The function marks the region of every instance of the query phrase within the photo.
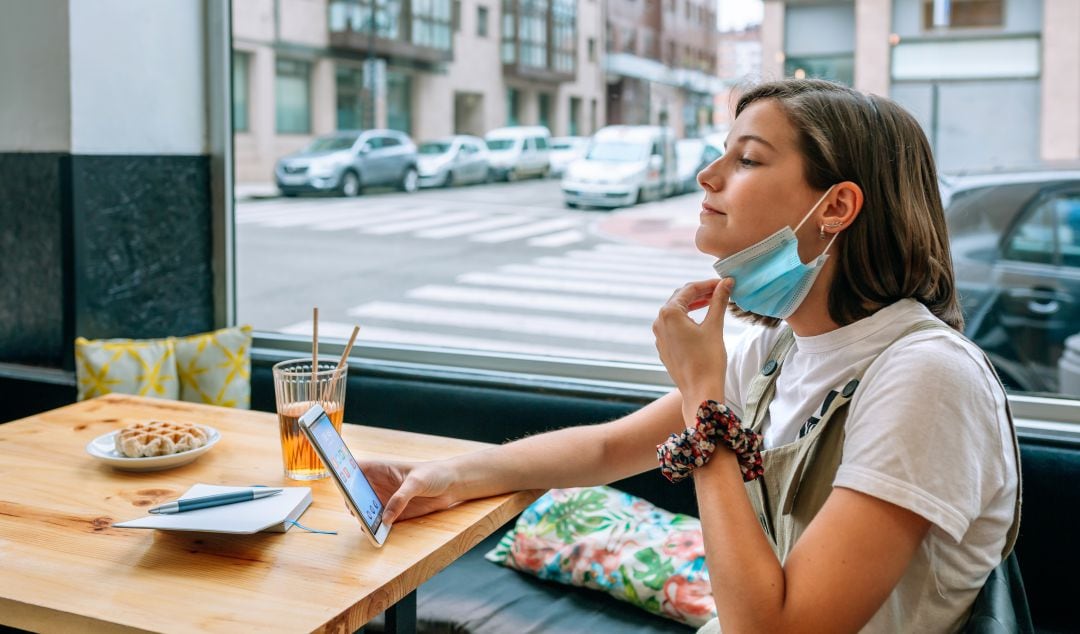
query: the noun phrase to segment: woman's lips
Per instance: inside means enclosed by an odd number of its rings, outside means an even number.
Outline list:
[[[724,215],[722,212],[711,206],[705,203],[702,203],[701,210],[703,214],[713,214]]]

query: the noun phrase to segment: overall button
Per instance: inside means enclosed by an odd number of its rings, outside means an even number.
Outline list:
[[[769,376],[775,372],[778,366],[777,362],[774,360],[769,360],[763,367],[761,371],[764,376]]]
[[[853,394],[859,384],[859,380],[855,379],[851,379],[844,387],[842,391],[842,395],[846,398],[850,398]]]

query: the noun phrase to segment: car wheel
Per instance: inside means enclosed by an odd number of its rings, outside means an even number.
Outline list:
[[[398,187],[403,191],[409,193],[414,193],[418,188],[418,173],[414,167],[409,167],[406,171]]]
[[[567,201],[565,201],[565,206],[568,208],[575,209],[579,208],[579,204],[575,202]]]
[[[342,177],[341,183],[339,188],[341,196],[350,197],[354,197],[360,194],[361,189],[359,176],[355,172],[350,170],[345,172]]]
[[[507,182],[514,182],[518,180],[519,176],[516,168],[511,168],[507,170],[505,178]]]
[[[452,170],[448,170],[445,178],[443,184],[444,187],[451,187],[455,185],[456,180],[454,174]]]
[[[292,198],[297,196],[297,192],[293,191],[282,191],[282,196]]]
[[[540,179],[545,179],[549,178],[550,174],[550,166],[545,166],[542,170],[540,174]]]
[[[489,168],[486,173],[484,178],[481,182],[486,183],[484,184],[495,182],[497,175],[494,169]]]

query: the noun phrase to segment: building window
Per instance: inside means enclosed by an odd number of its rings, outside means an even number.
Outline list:
[[[249,110],[250,54],[234,51],[232,55],[232,94],[233,100],[232,115],[234,132],[249,132]]]
[[[598,103],[597,99],[593,98],[590,104],[590,125],[589,129],[590,133],[595,133],[598,125]]]
[[[503,0],[502,7],[502,34],[501,61],[506,64],[511,64],[516,63],[517,59],[516,39],[517,33],[517,4],[515,0]]]
[[[925,30],[959,28],[987,28],[1002,27],[1004,23],[1004,0],[923,0],[923,21]]]
[[[809,57],[791,57],[784,60],[785,76],[800,78],[819,78],[839,82],[849,86],[853,85],[854,69],[854,60],[852,54],[844,55]]]
[[[547,24],[548,0],[520,0],[520,22],[519,45],[520,57],[519,62],[524,66],[529,66],[539,68],[548,68],[548,39]]]
[[[605,24],[605,51],[610,54],[614,52],[615,50],[614,31],[611,24]]]
[[[362,69],[348,66],[339,66],[335,69],[336,87],[336,111],[337,129],[342,130],[361,129],[364,125],[364,110],[365,96]]]
[[[477,37],[488,37],[488,8],[484,6],[477,6]]]
[[[310,63],[304,61],[288,59],[277,59],[276,64],[275,93],[276,132],[281,133],[307,134],[311,132],[310,111]]]
[[[406,74],[387,70],[386,76],[387,127],[411,135],[412,88],[411,77]]]
[[[415,0],[411,5],[412,43],[421,46],[444,50],[451,50],[452,12],[450,0]]]
[[[581,106],[581,98],[571,96],[569,103],[568,136],[579,136],[581,132],[580,128]]]
[[[596,56],[596,43],[595,38],[590,37],[587,41],[588,59],[589,61],[594,63],[597,61]]]
[[[539,125],[550,128],[551,102],[551,96],[546,93],[540,93],[538,97]]]
[[[452,0],[452,28],[455,33],[459,32],[461,28],[461,0]]]
[[[553,70],[564,73],[574,73],[575,69],[576,49],[576,13],[575,0],[553,0],[552,30],[554,59]]]
[[[520,125],[520,90],[513,88],[507,88],[507,125],[511,126]]]

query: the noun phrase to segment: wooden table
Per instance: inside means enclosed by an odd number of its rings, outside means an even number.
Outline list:
[[[0,425],[0,623],[34,631],[291,632],[352,632],[403,598],[411,597],[415,624],[415,589],[530,504],[540,492],[524,492],[469,502],[448,510],[396,524],[384,548],[370,546],[330,479],[305,484],[283,479],[276,415],[120,395],[110,395]],[[143,516],[149,506],[173,499],[197,482],[227,485],[312,485],[314,501],[300,520],[308,527],[338,531],[337,535],[311,534],[294,527],[286,533],[230,535],[113,528],[111,523]],[[114,470],[87,454],[84,447],[94,438],[138,420],[150,419],[206,423],[220,430],[223,439],[195,462],[166,471],[137,473]],[[485,446],[481,443],[346,424],[342,435],[358,459],[385,457],[421,460],[446,457]],[[409,614],[396,617],[408,628]]]

